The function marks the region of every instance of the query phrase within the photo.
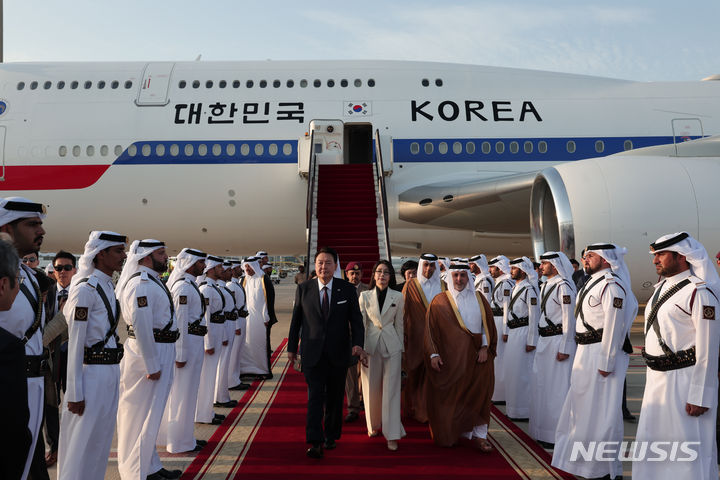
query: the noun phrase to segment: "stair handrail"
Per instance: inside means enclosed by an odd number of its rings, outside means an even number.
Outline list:
[[[379,130],[375,129],[375,146],[376,150],[375,161],[375,170],[378,187],[378,191],[381,201],[381,212],[385,238],[385,253],[387,261],[392,261],[391,254],[389,234],[388,223],[388,207],[384,175],[384,168]]]
[[[308,279],[311,271],[311,264],[310,266],[312,239],[313,239],[312,224],[313,216],[315,215],[314,196],[315,185],[317,172],[316,163],[316,156],[314,150],[314,130],[311,130],[310,145],[310,154],[308,174],[308,184],[306,212],[306,225],[308,233],[307,238],[306,276]]]

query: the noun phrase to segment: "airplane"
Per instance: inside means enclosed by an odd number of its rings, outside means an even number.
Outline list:
[[[310,152],[344,163],[372,163],[378,142],[382,147],[392,255],[416,255],[425,251],[464,256],[479,252],[537,256],[547,250],[561,250],[576,258],[585,244],[608,240],[627,247],[636,295],[647,298],[657,278],[647,255],[648,244],[664,233],[686,230],[712,249],[720,246],[717,182],[720,172],[720,124],[720,75],[695,82],[642,82],[530,70],[456,64],[398,61],[317,61],[195,62],[5,63],[0,65],[0,151],[2,168],[0,196],[23,196],[48,205],[46,248],[80,251],[90,229],[111,229],[136,238],[152,237],[166,240],[171,254],[188,245],[222,255],[238,255],[262,249],[285,254],[303,254],[306,247],[306,199]]]

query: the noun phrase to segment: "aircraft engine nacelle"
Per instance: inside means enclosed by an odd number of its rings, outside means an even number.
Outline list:
[[[649,244],[665,233],[686,231],[703,243],[713,259],[720,246],[720,156],[717,152],[718,141],[713,140],[700,150],[701,156],[682,156],[691,151],[698,153],[698,149],[684,151],[676,148],[651,148],[600,158],[562,164],[540,171],[534,182],[531,195],[531,233],[535,257],[546,251],[563,251],[571,258],[579,258],[582,249],[590,243],[610,242],[629,248],[625,259],[631,271],[634,291],[640,301],[646,300],[652,292],[652,287],[658,280],[649,252]]]

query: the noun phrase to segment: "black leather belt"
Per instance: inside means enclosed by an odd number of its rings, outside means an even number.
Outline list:
[[[153,333],[154,339],[156,343],[175,343],[180,335],[179,330],[169,330],[153,329]],[[136,339],[133,327],[129,325],[127,326],[128,338]]]
[[[188,334],[192,335],[201,336],[205,336],[207,333],[207,328],[205,325],[201,325],[192,323],[188,325]]]
[[[224,313],[213,313],[210,318],[210,322],[212,323],[219,324],[223,324],[225,321],[225,317]]]
[[[238,311],[238,317],[246,318],[249,314],[248,310],[243,307],[242,309]]]
[[[516,318],[508,320],[507,323],[508,328],[513,329],[529,325],[529,317],[519,317],[521,318]]]
[[[693,347],[668,354],[658,356],[654,356],[647,353],[643,347],[641,353],[648,367],[653,370],[660,371],[666,371],[686,368],[696,364],[696,349],[694,345]]]
[[[597,343],[602,341],[603,328],[593,331],[589,331],[580,333],[576,333],[575,338],[577,344],[581,345],[585,345]]]
[[[117,348],[109,348],[93,349],[85,346],[83,362],[85,364],[93,364],[110,365],[119,364],[124,354],[124,347],[119,343]]]
[[[45,354],[41,355],[25,355],[26,365],[26,376],[29,378],[43,377],[45,373],[49,371],[49,367],[47,361],[48,355]]]
[[[226,312],[225,315],[225,319],[231,321],[237,320],[238,316],[238,314],[234,311],[232,312]]]
[[[502,308],[493,308],[492,310],[493,316],[500,317],[502,317],[504,312]]]
[[[562,335],[563,331],[562,326],[563,325],[560,324],[556,325],[549,325],[545,327],[538,327],[539,335],[543,337],[546,337]]]

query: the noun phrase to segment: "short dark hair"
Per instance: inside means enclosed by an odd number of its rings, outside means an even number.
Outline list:
[[[372,274],[371,279],[369,285],[369,289],[373,289],[375,286],[375,272],[377,268],[381,265],[387,266],[390,272],[390,278],[388,288],[393,288],[397,286],[395,275],[395,271],[391,263],[387,260],[380,260],[372,267]]]
[[[404,262],[401,267],[401,276],[403,276],[404,278],[405,273],[410,270],[417,270],[419,266],[418,262],[414,260],[409,260],[405,262]]]
[[[575,266],[579,266],[579,262],[576,259],[572,258],[574,259],[570,259],[570,263]]]
[[[66,259],[71,261],[73,267],[76,267],[76,257],[72,254],[69,252],[63,250],[59,250],[54,257],[52,262],[54,267],[56,261],[61,258]]]
[[[338,263],[338,254],[336,250],[330,247],[325,246],[319,249],[316,255],[316,258],[319,254],[323,253],[331,255],[333,258],[335,263]]]
[[[9,278],[11,288],[15,288],[16,280],[19,269],[19,265],[20,259],[13,245],[0,239],[0,278]]]

